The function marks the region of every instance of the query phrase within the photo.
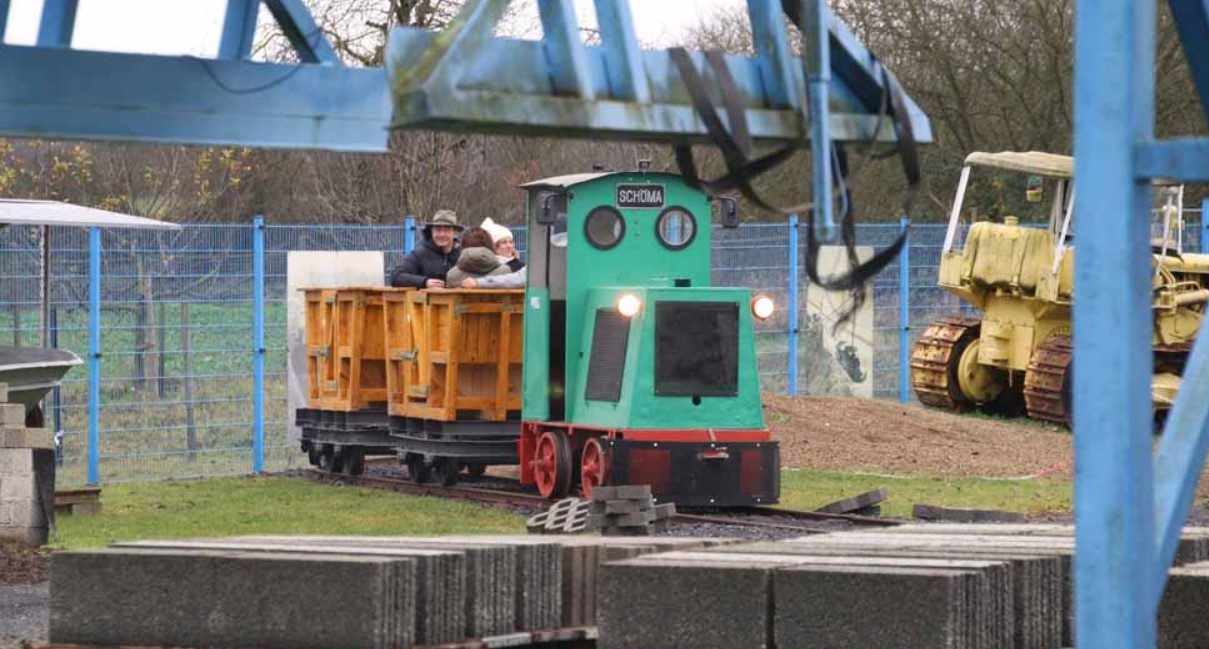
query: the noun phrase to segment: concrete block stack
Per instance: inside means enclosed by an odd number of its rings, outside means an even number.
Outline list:
[[[130,548],[112,548],[101,550],[59,553],[52,558],[50,639],[52,643],[199,647],[224,646],[257,649],[325,649],[338,646],[371,649],[403,649],[415,645],[413,613],[416,609],[417,561],[407,558],[337,555]]]
[[[600,603],[600,580],[605,562],[664,551],[698,552],[740,542],[736,539],[634,538],[574,535],[442,537],[305,537],[265,536],[121,543],[102,550],[56,553],[51,562],[51,643],[140,646],[238,646],[250,649],[315,649],[337,645],[354,649],[408,649],[415,646],[471,647],[516,646],[534,640],[577,640],[594,637]]]
[[[55,471],[53,436],[47,430],[25,427],[26,414],[24,405],[7,403],[8,395],[7,385],[0,384],[0,538],[14,539],[33,545],[41,545],[47,542],[54,515],[53,504],[54,497]]]
[[[611,536],[648,536],[655,532],[660,521],[666,520],[675,514],[675,505],[671,503],[655,505],[649,485],[618,485],[616,486],[599,486],[592,489],[591,517],[588,524],[590,528],[599,529],[602,535]]]

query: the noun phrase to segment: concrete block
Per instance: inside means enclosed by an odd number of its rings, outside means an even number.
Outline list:
[[[971,644],[978,641],[963,624],[969,619],[963,608],[965,585],[970,573],[961,570],[822,566],[796,566],[776,571],[774,579],[775,598],[774,635],[778,647],[796,646],[806,637],[810,645],[838,649],[865,649],[869,647],[892,647],[896,649],[933,649],[965,647],[1006,646],[1001,644]]]
[[[947,508],[936,506],[920,504],[914,504],[913,509],[913,516],[918,519],[977,523],[992,522],[1022,522],[1027,519],[1022,513],[994,510],[989,510],[954,508]]]
[[[592,501],[631,500],[650,498],[653,496],[649,485],[615,485],[613,486],[600,486],[592,488]]]
[[[849,545],[838,541],[830,544],[778,543],[758,543],[716,548],[711,552],[757,554],[813,554],[821,557],[840,558],[854,565],[910,565],[927,568],[963,568],[980,569],[981,563],[965,563],[969,561],[1006,564],[1009,570],[995,589],[1001,593],[993,598],[992,624],[1004,646],[1052,649],[1060,648],[1063,623],[1063,601],[1064,585],[1061,576],[1061,557],[1026,551],[999,551],[979,549],[934,547],[918,549],[902,549]]]
[[[18,404],[0,403],[0,428],[17,428],[24,427],[26,419],[26,410],[24,405]]]
[[[307,536],[269,541],[262,541],[237,538],[214,540],[150,541],[114,544],[115,549],[190,553],[225,552],[252,552],[281,557],[319,555],[331,557],[405,559],[415,564],[416,585],[414,621],[414,636],[418,643],[435,645],[457,641],[465,638],[466,584],[465,554],[459,551],[385,546],[343,544],[339,542],[315,541]]]
[[[0,448],[0,476],[32,476],[34,472],[34,457],[28,448]]]
[[[35,546],[45,545],[49,539],[49,529],[44,526],[40,527],[20,526],[7,526],[0,523],[0,539],[14,540],[28,545]]]
[[[655,520],[655,513],[652,509],[633,513],[625,514],[606,518],[606,525],[614,525],[618,527],[637,527],[649,525]]]
[[[328,649],[335,646],[371,649],[397,649],[414,645],[415,560],[404,558],[129,548],[112,548],[98,551],[56,553],[52,559],[50,641],[56,643],[197,647],[228,646],[255,649]]]
[[[599,633],[597,645],[600,649],[658,649],[688,647],[696,649],[766,649],[770,648],[772,612],[772,571],[784,563],[775,560],[746,562],[713,562],[702,559],[687,560],[665,559],[660,555],[604,564],[601,571],[597,618]]]
[[[638,500],[611,500],[603,502],[604,515],[618,515],[636,513],[653,507],[653,502],[649,499],[642,499]]]
[[[36,478],[33,476],[20,476],[20,477],[0,475],[0,502],[19,500],[24,501],[33,501],[36,497],[37,492],[36,485]]]
[[[665,503],[654,506],[655,520],[663,520],[675,516],[676,512],[676,507],[675,503]]]
[[[607,524],[601,528],[601,535],[609,537],[615,537],[638,536],[644,537],[652,535],[654,532],[652,525],[628,526],[620,526],[613,524]]]
[[[872,507],[886,500],[887,492],[885,488],[880,488],[830,503],[816,510],[822,513],[830,513],[843,514],[856,512],[860,510]]]
[[[1206,640],[1209,636],[1209,617],[1205,613],[1209,608],[1209,564],[1194,564],[1170,570],[1166,589],[1159,608],[1157,620],[1158,649],[1201,649],[1206,646]]]
[[[8,395],[9,391],[7,383],[0,383],[0,403],[5,403],[9,401]]]
[[[46,428],[21,428],[0,428],[0,448],[29,448],[54,449],[54,434]]]

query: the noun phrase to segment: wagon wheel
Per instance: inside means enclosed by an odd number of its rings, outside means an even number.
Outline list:
[[[318,467],[320,464],[321,451],[320,453],[320,445],[312,443],[307,446],[307,455],[309,463],[312,466]]]
[[[573,462],[569,443],[565,434],[557,430],[548,430],[541,435],[538,441],[533,460],[535,477],[539,492],[544,498],[563,498],[569,493],[573,468]]]
[[[331,444],[323,444],[320,451],[319,462],[319,466],[320,470],[331,473],[339,473],[342,469],[344,462],[343,452],[338,452],[337,448]]]
[[[422,455],[414,453],[409,453],[406,457],[405,461],[411,481],[420,484],[427,482],[430,476],[431,468],[424,460]]]
[[[344,464],[343,469],[346,474],[351,475],[360,475],[364,472],[365,460],[365,448],[361,446],[350,446],[345,448],[344,455]]]
[[[459,474],[461,467],[461,463],[454,458],[443,458],[437,462],[437,468],[440,479],[442,485],[448,487],[455,485],[458,481]]]
[[[581,484],[584,498],[590,500],[593,488],[607,484],[609,478],[608,471],[609,465],[607,456],[600,438],[590,438],[585,443],[581,456],[581,468],[580,472]]]
[[[480,462],[472,462],[467,465],[467,473],[470,477],[477,478],[484,476],[488,464]]]

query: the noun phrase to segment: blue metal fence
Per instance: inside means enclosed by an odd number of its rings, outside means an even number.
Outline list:
[[[385,250],[388,269],[415,243],[415,223],[369,227],[272,224],[258,218],[249,224],[187,225],[180,232],[162,233],[51,228],[49,297],[51,338],[59,347],[87,355],[87,364],[68,375],[48,417],[62,436],[61,484],[75,484],[244,474],[295,466],[301,457],[288,442],[286,392],[286,260],[293,250]],[[757,329],[757,352],[764,389],[805,394],[848,390],[845,386],[818,380],[838,364],[838,350],[826,347],[828,321],[808,309],[812,288],[803,276],[805,250],[798,243],[798,222],[747,224],[736,230],[714,229],[713,282],[748,287],[773,296],[781,310]],[[907,355],[923,325],[941,315],[963,310],[958,300],[936,286],[936,272],[945,231],[941,224],[912,225],[906,253],[872,282],[872,366],[859,369],[871,383],[874,398],[907,400]],[[39,237],[35,228],[11,226],[0,230],[0,345],[39,345]],[[906,223],[858,225],[858,244],[879,249],[894,241]],[[1185,234],[1185,248],[1196,250],[1209,245],[1209,232],[1198,223]],[[515,227],[516,239],[523,251],[524,229]]]

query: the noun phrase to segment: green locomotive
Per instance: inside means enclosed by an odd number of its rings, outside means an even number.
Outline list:
[[[754,320],[772,316],[773,300],[744,288],[710,286],[712,206],[708,195],[687,185],[679,175],[641,171],[576,174],[527,183],[528,283],[525,299],[522,427],[519,448],[522,483],[535,484],[546,497],[562,497],[578,483],[586,494],[601,484],[649,484],[658,498],[684,505],[732,505],[776,502],[779,496],[779,449],[764,423],[754,341]],[[734,203],[724,198],[725,221],[733,221]]]

